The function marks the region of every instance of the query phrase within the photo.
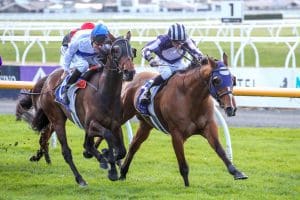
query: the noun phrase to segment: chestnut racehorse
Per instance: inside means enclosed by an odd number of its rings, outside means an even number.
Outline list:
[[[111,48],[108,54],[106,63],[103,70],[92,75],[87,84],[86,88],[78,90],[75,103],[76,111],[80,123],[85,131],[85,149],[91,154],[96,157],[99,162],[104,158],[93,145],[94,137],[99,136],[105,138],[108,144],[109,152],[108,161],[111,165],[108,176],[110,180],[117,180],[118,174],[115,165],[115,161],[123,158],[126,154],[126,150],[124,145],[121,127],[121,106],[120,97],[123,80],[131,81],[135,72],[133,61],[133,50],[129,43],[131,35],[129,31],[126,38],[121,38],[117,39],[111,44]],[[70,113],[65,107],[55,101],[54,91],[58,86],[61,81],[63,70],[56,70],[48,76],[44,83],[38,83],[43,86],[41,92],[32,104],[36,106],[36,112],[32,124],[33,128],[41,133],[40,145],[40,149],[37,154],[30,159],[38,161],[43,154],[48,155],[48,145],[47,143],[52,132],[55,131],[62,148],[63,157],[70,167],[75,177],[76,182],[82,186],[88,185],[78,171],[73,161],[71,151],[68,145],[66,135],[65,124],[67,119],[73,120]]]
[[[222,62],[209,58],[203,59],[201,65],[198,63],[182,72],[178,72],[170,78],[164,87],[158,91],[154,99],[154,110],[161,126],[165,131],[171,135],[173,147],[176,155],[179,167],[180,173],[183,178],[185,186],[189,186],[189,181],[188,177],[189,169],[184,153],[184,143],[191,135],[199,134],[206,138],[208,142],[225,164],[230,174],[234,175],[234,179],[245,179],[248,177],[238,170],[227,157],[223,148],[218,138],[218,129],[216,121],[214,117],[214,103],[213,99],[214,97],[228,116],[235,116],[236,107],[234,97],[232,93],[233,85],[233,78],[227,66],[227,57],[224,53]],[[121,167],[121,172],[120,180],[125,179],[132,159],[142,143],[147,139],[151,131],[154,127],[153,120],[149,120],[149,116],[141,114],[138,110],[137,99],[140,95],[140,91],[147,80],[153,78],[158,74],[147,72],[143,72],[136,75],[132,81],[125,84],[122,91],[123,112],[123,124],[129,119],[136,115],[139,121],[139,126],[136,134],[129,148],[128,153]]]

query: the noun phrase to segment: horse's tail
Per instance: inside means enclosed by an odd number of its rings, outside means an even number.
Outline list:
[[[33,114],[30,111],[33,105],[32,99],[30,95],[25,95],[23,94],[19,99],[16,106],[15,117],[16,115],[16,120],[18,121],[22,119],[23,119],[29,123],[31,123],[33,118]]]
[[[21,91],[21,95],[16,106],[16,110],[15,114],[16,118],[17,121],[23,119],[29,123],[30,124],[31,124],[34,116],[33,117],[33,113],[34,109],[31,108],[35,107],[36,102],[35,102],[39,96],[42,90],[44,84],[48,76],[46,76],[38,80],[38,81],[31,90]]]
[[[38,108],[33,118],[31,125],[33,130],[40,132],[49,125],[49,120],[44,112],[41,108]]]

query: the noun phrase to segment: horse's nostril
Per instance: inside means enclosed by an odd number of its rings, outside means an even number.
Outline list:
[[[235,116],[235,113],[236,109],[232,107],[227,107],[225,110],[226,113],[228,117]]]

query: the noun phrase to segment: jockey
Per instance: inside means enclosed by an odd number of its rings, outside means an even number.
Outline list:
[[[68,80],[63,93],[63,98],[64,104],[69,104],[69,100],[67,96],[67,90],[71,85],[77,81],[81,74],[88,70],[89,66],[94,65],[102,66],[104,64],[100,62],[98,58],[99,55],[103,57],[104,56],[100,54],[105,54],[106,50],[103,48],[108,48],[105,44],[108,40],[108,36],[109,32],[106,26],[102,24],[98,24],[92,31],[89,37],[79,37],[75,40],[72,40],[65,54],[64,61],[64,74],[70,73],[70,68],[74,69],[72,74]]]
[[[95,24],[91,22],[86,22],[82,24],[80,28],[77,28],[72,30],[67,34],[65,35],[63,39],[60,54],[61,52],[60,65],[60,66],[64,66],[63,61],[64,63],[64,55],[71,41],[71,40],[75,39],[74,40],[78,37],[82,37],[88,35],[86,34],[90,34],[92,30],[95,26]]]
[[[168,33],[164,35],[159,35],[156,40],[149,42],[142,50],[142,55],[149,63],[151,67],[157,67],[160,74],[156,77],[152,81],[151,85],[148,90],[145,90],[141,96],[141,103],[146,104],[150,104],[150,88],[156,85],[159,85],[169,78],[172,74],[179,70],[183,69],[187,67],[183,62],[183,58],[186,52],[190,53],[192,56],[198,60],[201,60],[202,56],[202,52],[197,48],[192,40],[188,36],[185,30],[185,26],[183,24],[175,23],[169,27]],[[156,58],[152,57],[151,53],[155,53]]]

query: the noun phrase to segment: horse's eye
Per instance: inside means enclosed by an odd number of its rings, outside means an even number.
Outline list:
[[[112,53],[115,57],[119,58],[121,55],[121,50],[120,46],[114,46],[112,49]]]
[[[221,77],[216,76],[214,78],[213,76],[213,81],[212,81],[214,86],[218,86],[222,84],[222,79],[219,78]]]

